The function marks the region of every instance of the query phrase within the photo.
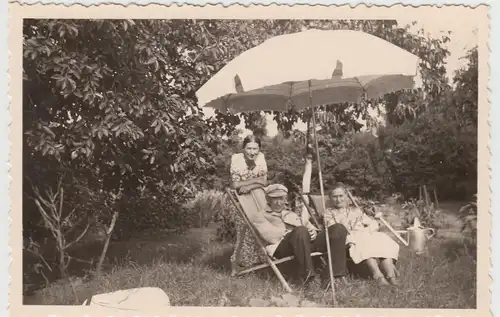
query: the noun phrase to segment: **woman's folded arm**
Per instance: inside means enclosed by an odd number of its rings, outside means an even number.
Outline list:
[[[244,186],[249,186],[253,187],[251,189],[255,188],[264,187],[268,185],[268,183],[266,177],[262,176],[260,177],[254,178],[246,180],[240,181],[233,181],[232,184],[232,188],[237,190]]]

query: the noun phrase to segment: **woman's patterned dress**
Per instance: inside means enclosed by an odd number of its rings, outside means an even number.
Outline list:
[[[229,203],[230,219],[234,222],[236,231],[236,242],[234,251],[231,257],[233,272],[233,274],[238,267],[247,267],[255,264],[259,264],[266,261],[266,257],[259,248],[259,244],[255,239],[233,204]],[[243,153],[232,154],[230,172],[232,181],[243,181],[254,178],[263,177],[267,177],[267,166],[264,155],[261,151],[255,160],[255,166],[253,169],[249,169]]]

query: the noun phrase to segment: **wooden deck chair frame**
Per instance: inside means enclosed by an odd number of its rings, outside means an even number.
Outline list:
[[[240,217],[244,220],[245,224],[248,226],[249,230],[259,245],[261,251],[265,256],[267,263],[259,264],[243,270],[237,273],[236,276],[239,276],[262,269],[267,267],[271,267],[273,271],[280,281],[283,286],[287,292],[293,292],[291,288],[276,265],[287,262],[295,258],[291,256],[279,259],[272,259],[267,252],[261,237],[248,218],[237,198],[238,194],[234,189],[225,189],[228,195],[232,204],[236,207]],[[320,252],[313,252],[310,256],[319,256],[324,254]]]

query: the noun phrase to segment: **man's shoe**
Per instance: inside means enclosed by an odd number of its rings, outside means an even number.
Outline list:
[[[320,288],[323,290],[327,290],[330,286],[331,282],[329,277],[325,277],[321,279]]]
[[[310,275],[305,281],[303,284],[303,288],[306,293],[315,292],[317,292],[319,287],[320,281],[319,277],[316,275]]]
[[[331,285],[331,281],[329,276],[326,276],[321,279],[321,283],[320,286],[322,290],[328,290]],[[341,276],[337,277],[334,277],[334,282],[336,285],[340,285],[340,286],[349,284],[348,283],[347,280],[345,276]]]

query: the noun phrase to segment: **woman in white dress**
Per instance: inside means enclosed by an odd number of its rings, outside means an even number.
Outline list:
[[[334,208],[327,208],[324,216],[327,226],[337,223],[344,225],[347,229],[349,233],[347,237],[346,242],[349,248],[349,254],[355,264],[365,263],[370,270],[374,279],[381,285],[398,284],[394,262],[398,260],[399,245],[386,234],[378,231],[379,225],[377,221],[364,213],[357,207],[350,206],[346,190],[345,185],[341,183],[337,183],[330,192],[330,198]]]

